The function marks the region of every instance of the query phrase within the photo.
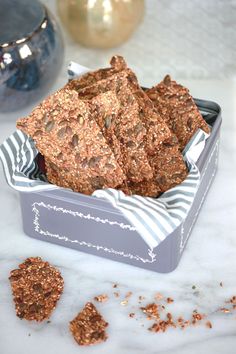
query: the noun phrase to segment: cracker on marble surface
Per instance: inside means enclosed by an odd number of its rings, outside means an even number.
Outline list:
[[[59,270],[58,270],[47,262],[43,261],[40,257],[27,258],[23,263],[20,264],[18,269],[12,270],[9,278],[11,285],[13,297],[15,304],[16,315],[22,319],[30,320],[42,321],[49,318],[57,303],[63,291],[64,282]]]
[[[97,344],[106,341],[108,337],[106,331],[108,324],[101,315],[96,308],[90,301],[84,307],[80,313],[71,321],[69,327],[72,334],[77,343],[82,346],[87,346]]]

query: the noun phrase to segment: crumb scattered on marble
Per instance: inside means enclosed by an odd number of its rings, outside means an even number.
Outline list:
[[[138,299],[139,299],[138,303],[141,304],[141,302],[146,298],[143,296],[139,296]]]
[[[184,320],[180,323],[179,324],[180,327],[183,331],[186,327],[190,326],[191,322],[188,320]]]
[[[130,291],[126,293],[125,297],[126,299],[131,297],[133,293]]]
[[[174,301],[175,300],[169,297],[166,299],[167,304],[168,303],[173,303]]]
[[[167,313],[166,318],[166,320],[161,319],[156,322],[148,329],[149,331],[157,333],[158,332],[164,332],[170,327],[176,327],[176,325],[173,320],[172,317],[171,313]]]
[[[224,313],[230,313],[230,310],[227,308],[222,307],[221,309],[220,307],[220,311]]]
[[[156,293],[154,297],[155,300],[162,300],[163,299],[163,295],[160,293]]]
[[[206,317],[205,314],[202,314],[200,313],[196,310],[194,310],[192,314],[192,324],[194,325],[196,324],[204,318]]]
[[[212,326],[212,323],[209,321],[206,322],[206,327],[210,328],[211,330]]]
[[[120,296],[119,292],[114,292],[114,294],[113,292],[114,296],[118,298]]]
[[[131,312],[133,313],[129,313],[129,317],[132,318],[135,316],[135,313]]]
[[[102,295],[95,296],[94,299],[95,301],[100,302],[102,303],[107,301],[108,299],[108,295],[104,294],[100,294]]]
[[[221,282],[220,281],[220,286],[223,287],[223,283]]]
[[[151,303],[147,305],[145,306],[147,307],[141,307],[141,310],[147,315],[147,319],[158,319],[160,318],[159,311],[159,306],[155,303]]]
[[[128,300],[124,300],[119,303],[123,306],[127,306],[128,302]]]

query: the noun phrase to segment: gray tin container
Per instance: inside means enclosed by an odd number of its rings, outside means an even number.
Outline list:
[[[158,246],[151,250],[134,228],[129,223],[122,214],[107,201],[64,189],[28,193],[20,192],[20,197],[24,232],[29,236],[37,239],[46,241],[88,253],[158,272],[164,273],[173,271],[177,266],[197,218],[210,186],[214,178],[217,168],[221,114],[220,108],[216,103],[200,100],[195,100],[205,119],[212,127],[212,132],[197,163],[201,176],[201,182],[192,206],[184,222],[171,233]]]

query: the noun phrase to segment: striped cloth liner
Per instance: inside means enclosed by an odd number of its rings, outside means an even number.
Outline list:
[[[69,64],[67,69],[68,79],[71,80],[77,77],[77,78],[82,75],[92,70],[86,67],[72,61]]]
[[[56,189],[60,187],[58,187],[48,183],[46,178],[42,172],[39,169],[35,159],[38,154],[38,150],[36,148],[33,140],[25,134],[19,130],[16,130],[11,136],[6,139],[0,147],[0,158],[2,162],[5,175],[8,184],[15,189],[22,192],[42,191],[43,190]]]

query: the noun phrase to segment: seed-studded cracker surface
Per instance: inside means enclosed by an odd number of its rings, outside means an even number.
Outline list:
[[[182,156],[179,150],[179,145],[178,140],[168,127],[166,123],[156,111],[153,106],[153,104],[144,91],[137,86],[135,77],[133,80],[131,74],[129,74],[129,80],[134,95],[139,103],[141,119],[147,130],[146,141],[145,147],[148,154],[149,163],[154,170],[154,177],[152,183],[148,184],[143,184],[139,183],[128,187],[137,194],[152,196],[156,196],[182,182],[187,177],[187,169]],[[154,194],[155,190],[155,184],[159,194]]]
[[[118,146],[119,144],[114,144],[115,139],[124,147],[120,150],[122,156],[116,155],[117,160],[122,162],[122,167],[128,178],[128,188],[130,192],[146,196],[157,196],[162,192],[181,182],[186,178],[187,170],[179,149],[178,141],[165,122],[157,112],[151,100],[140,87],[135,74],[127,67],[123,58],[117,56],[112,58],[111,63],[112,67],[107,69],[103,69],[87,74],[76,80],[71,81],[69,85],[78,91],[80,98],[91,100],[96,107],[95,112],[96,119],[110,145]],[[104,96],[106,91],[109,90],[110,100],[110,111],[104,114]],[[142,147],[147,155],[147,160],[143,159],[142,155],[138,155],[137,142],[139,143],[138,148]],[[152,176],[144,173],[151,165]],[[130,125],[128,128],[126,117],[130,120]],[[175,161],[175,164],[171,163],[169,167],[169,161]],[[114,137],[109,139],[109,134]],[[88,85],[85,84],[88,79]],[[103,128],[108,126],[108,129]]]
[[[120,164],[128,179],[134,182],[139,182],[145,180],[150,180],[153,176],[153,171],[148,161],[148,157],[145,148],[145,140],[146,130],[139,117],[139,108],[137,100],[135,99],[129,86],[129,82],[126,76],[126,72],[117,72],[105,79],[103,79],[90,86],[78,90],[78,94],[81,99],[87,99],[94,108],[93,112],[94,116],[111,148],[112,148],[117,160]],[[71,81],[70,85],[75,84]]]
[[[80,77],[79,80],[72,80],[73,82],[72,87],[74,86],[77,90],[81,89],[85,87],[90,86],[96,83],[101,80],[106,79],[116,73],[124,70],[129,71],[130,71],[123,57],[117,55],[112,57],[110,62],[111,66],[112,67],[106,68],[102,68],[98,70],[89,72]]]
[[[76,91],[64,88],[47,98],[31,113],[29,117],[21,119],[17,123],[17,127],[33,138],[40,153],[45,157],[47,170],[47,177],[50,182],[57,184],[62,187],[68,187],[78,192],[86,194],[90,194],[95,190],[99,188],[114,188],[122,183],[126,177],[116,161],[114,156],[97,124],[91,114],[89,102],[84,102],[78,98]]]
[[[22,319],[31,320],[42,321],[49,318],[57,303],[63,291],[64,282],[59,270],[58,270],[47,262],[43,261],[40,257],[34,257],[30,258],[27,258],[23,263],[19,265],[19,268],[11,271],[9,279],[10,281],[13,295],[13,299],[15,303],[16,315]]]
[[[106,341],[107,337],[106,330],[108,324],[103,318],[96,308],[92,303],[88,302],[83,309],[70,323],[69,327],[72,334],[74,338],[78,344],[86,346],[100,343]]]
[[[181,152],[199,127],[209,134],[209,128],[198,109],[188,89],[179,84],[175,81],[171,79],[168,74],[161,83],[146,91],[147,94],[154,104],[159,113],[177,137],[179,141]]]

